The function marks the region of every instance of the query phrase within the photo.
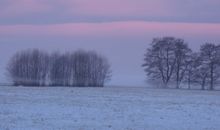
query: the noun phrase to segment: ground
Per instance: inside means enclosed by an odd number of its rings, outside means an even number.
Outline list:
[[[0,130],[220,130],[220,91],[200,91],[196,90],[192,91],[186,90],[174,90],[152,89],[137,87],[117,87],[95,88],[69,88],[53,87],[49,88],[19,87],[0,87]]]

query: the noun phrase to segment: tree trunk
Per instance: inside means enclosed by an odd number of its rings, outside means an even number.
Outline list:
[[[206,79],[203,79],[202,84],[202,88],[200,89],[205,90]]]
[[[213,64],[211,64],[211,68],[210,77],[211,81],[210,82],[210,90],[214,90],[214,68]]]
[[[188,80],[188,88],[190,91],[191,87],[191,73],[189,71]]]
[[[179,89],[179,66],[177,69],[176,82],[176,89]]]

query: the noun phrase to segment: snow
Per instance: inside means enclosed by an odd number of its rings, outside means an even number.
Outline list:
[[[0,130],[162,130],[220,130],[220,91],[177,90],[151,89],[140,87],[117,87],[95,88],[69,88],[53,87],[49,88],[25,87],[0,87]]]

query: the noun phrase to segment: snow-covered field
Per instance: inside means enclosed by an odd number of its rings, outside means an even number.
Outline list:
[[[87,88],[59,88],[61,87],[47,88],[9,87],[0,87],[0,130],[220,130],[220,91],[213,92],[209,91],[169,90],[125,87]]]

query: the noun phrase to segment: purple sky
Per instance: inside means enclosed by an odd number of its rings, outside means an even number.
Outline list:
[[[145,75],[142,68],[140,67],[143,62],[143,55],[146,49],[153,37],[172,36],[184,38],[195,51],[200,45],[206,42],[220,43],[220,0],[201,0],[197,1],[189,0],[61,0],[0,0],[0,54],[1,82],[7,82],[4,69],[10,57],[18,50],[30,48],[40,48],[49,51],[54,51],[58,50],[62,52],[75,50],[80,48],[87,50],[95,50],[102,54],[107,56],[112,64],[113,76],[112,81],[108,84],[113,85],[145,86]]]

